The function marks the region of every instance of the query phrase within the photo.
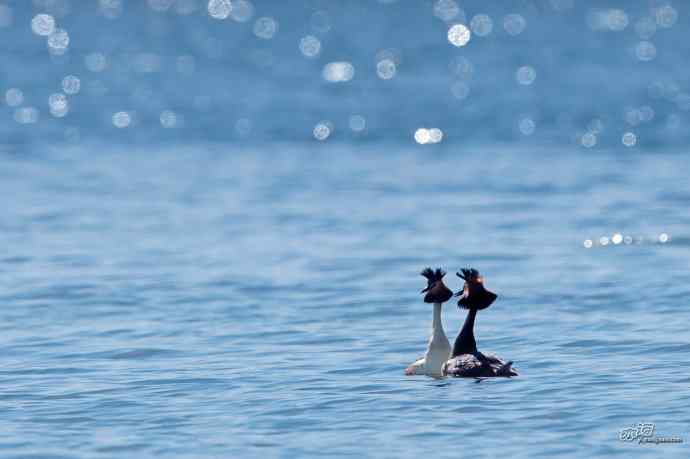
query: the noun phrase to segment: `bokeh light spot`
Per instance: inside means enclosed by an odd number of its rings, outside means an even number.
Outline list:
[[[70,42],[70,37],[66,30],[57,28],[49,36],[47,40],[47,44],[51,53],[58,55],[63,54],[66,52]]]
[[[112,122],[115,127],[120,129],[128,127],[131,123],[131,116],[128,112],[124,111],[120,111],[113,114],[112,118]]]
[[[457,47],[461,47],[466,45],[470,41],[471,33],[469,29],[463,24],[456,24],[451,26],[448,32],[447,36],[450,43]]]
[[[312,58],[316,57],[320,54],[321,50],[321,44],[320,40],[316,37],[312,35],[307,35],[300,40],[299,47],[300,51],[305,57]]]
[[[433,10],[434,16],[435,16],[443,21],[448,22],[455,19],[460,15],[462,11],[458,5],[454,0],[438,0],[434,3]],[[464,20],[464,17],[461,19]]]
[[[8,106],[12,107],[16,107],[22,104],[24,100],[24,94],[20,89],[16,88],[11,88],[6,91],[5,96],[5,100]]]
[[[55,21],[54,17],[48,14],[39,14],[34,16],[31,22],[31,27],[34,34],[41,36],[50,36],[55,30]]]
[[[493,27],[493,22],[489,15],[483,14],[478,14],[471,19],[470,25],[472,32],[478,36],[483,37],[487,36],[492,33]]]
[[[254,34],[258,37],[262,39],[268,40],[272,39],[278,30],[278,22],[274,19],[270,17],[260,17],[255,23],[253,29]]]
[[[635,134],[632,132],[627,132],[622,135],[622,143],[627,147],[631,147],[635,146],[637,142],[637,138]]]
[[[535,120],[528,116],[524,116],[519,119],[518,123],[518,127],[521,133],[526,136],[530,136],[534,133],[536,126]]]
[[[211,17],[215,19],[223,20],[228,18],[232,10],[232,4],[230,0],[209,0],[207,7],[208,12]]]
[[[353,65],[348,62],[332,62],[325,65],[322,71],[322,75],[325,80],[331,82],[346,82],[351,80],[354,78],[355,70]]]
[[[635,50],[635,54],[637,58],[641,61],[649,61],[653,60],[656,56],[657,50],[654,44],[648,41],[641,41],[636,45]]]
[[[519,84],[524,85],[531,85],[535,81],[536,77],[536,71],[533,67],[529,66],[523,66],[518,68],[516,72],[516,79]]]
[[[331,135],[332,131],[332,124],[328,121],[321,121],[315,126],[313,130],[313,134],[314,138],[320,141],[324,141]]]
[[[527,23],[525,19],[522,15],[515,13],[509,14],[504,17],[503,25],[505,30],[509,35],[514,36],[518,35],[523,32],[526,27]]]
[[[377,73],[378,77],[385,80],[391,79],[396,75],[397,70],[395,62],[390,59],[383,59],[377,63]]]
[[[74,95],[79,93],[81,86],[81,82],[79,78],[73,75],[66,75],[62,80],[61,84],[64,92],[69,95]]]

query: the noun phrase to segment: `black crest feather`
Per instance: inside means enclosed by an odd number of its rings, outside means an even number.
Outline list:
[[[432,283],[441,280],[446,274],[446,272],[440,268],[438,268],[435,270],[427,266],[420,274],[427,279],[429,283]]]
[[[462,275],[460,272],[456,272],[456,275],[466,281],[470,282],[474,281],[479,277],[479,273],[476,269],[470,268],[463,268],[462,270],[461,268]]]
[[[490,306],[496,300],[497,295],[485,289],[478,271],[472,268],[465,268],[455,274],[466,282],[462,289],[455,295],[459,297],[458,305],[460,308],[481,310]]]
[[[445,271],[440,268],[434,270],[427,266],[420,274],[427,279],[427,287],[420,293],[426,293],[424,300],[427,303],[442,303],[448,301],[452,296],[452,292],[443,284],[442,280],[446,273]]]

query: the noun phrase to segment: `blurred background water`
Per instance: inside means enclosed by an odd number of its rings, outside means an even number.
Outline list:
[[[687,60],[690,34],[687,4],[660,0],[594,2],[562,0],[376,2],[205,0],[0,1],[0,192],[4,209],[0,216],[0,456],[12,458],[145,457],[414,457],[431,452],[440,457],[599,457],[687,457],[690,394],[688,320],[690,225],[687,147],[690,98]],[[425,280],[417,274],[426,265],[446,267],[451,288],[460,288],[451,273],[470,264],[480,270],[500,300],[477,318],[478,347],[514,361],[522,376],[508,380],[439,380],[403,377],[402,370],[425,350],[432,312],[418,297]],[[619,431],[642,422],[655,422],[657,435],[683,437],[683,444],[643,445],[619,440]],[[452,303],[443,309],[446,330],[452,341],[464,317]]]

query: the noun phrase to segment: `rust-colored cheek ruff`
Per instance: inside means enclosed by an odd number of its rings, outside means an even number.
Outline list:
[[[496,300],[497,295],[485,289],[482,278],[477,270],[473,269],[461,269],[462,273],[455,273],[459,277],[466,281],[463,288],[457,295],[459,297],[458,306],[466,309],[474,309],[481,310],[490,306]]]
[[[482,287],[481,291],[464,295],[459,300],[457,305],[465,309],[474,309],[481,310],[490,306],[496,299],[497,295],[487,290]]]

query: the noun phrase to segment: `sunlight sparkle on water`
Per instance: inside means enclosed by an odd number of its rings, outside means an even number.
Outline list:
[[[69,103],[67,98],[65,94],[61,93],[54,93],[50,95],[48,100],[50,113],[55,117],[60,118],[65,116],[69,111]]]
[[[226,19],[230,14],[232,9],[232,5],[230,0],[209,0],[207,7],[208,12],[211,17],[215,19],[222,20]]]
[[[429,129],[429,141],[432,143],[438,143],[442,141],[443,137],[443,133],[440,129],[436,128],[433,128]]]
[[[39,14],[34,16],[31,22],[31,26],[32,30],[36,35],[43,36],[49,36],[54,32],[55,28],[55,21],[52,15],[46,14]]]
[[[414,140],[419,144],[425,144],[429,143],[430,139],[430,134],[428,129],[424,128],[420,128],[415,131],[414,136]]]
[[[66,52],[70,42],[70,37],[66,30],[57,28],[49,36],[47,40],[47,44],[51,53],[51,54],[60,55]]]
[[[518,127],[521,133],[526,136],[532,135],[535,131],[536,125],[535,121],[529,116],[525,116],[520,118],[518,123]]]
[[[523,66],[518,68],[516,72],[516,79],[519,84],[524,85],[531,85],[535,81],[536,77],[536,71],[533,67],[529,66]]]
[[[471,37],[471,33],[469,29],[463,24],[454,24],[448,31],[447,37],[449,42],[455,46],[460,47],[465,46],[469,42]]]
[[[312,35],[307,35],[300,40],[299,47],[300,51],[305,57],[312,58],[316,57],[320,54],[321,50],[321,44],[320,40],[316,37]]]
[[[36,123],[39,119],[39,111],[34,107],[20,107],[14,110],[14,119],[17,123],[22,124],[31,124]]]
[[[669,4],[667,4],[662,6],[656,10],[655,15],[657,25],[663,28],[671,28],[676,23],[678,16],[677,11]]]
[[[320,141],[326,140],[331,134],[333,129],[333,124],[329,121],[321,121],[315,126],[313,130],[313,134],[314,138]]]
[[[257,19],[254,25],[253,30],[254,34],[258,37],[262,39],[268,40],[272,39],[278,30],[278,22],[274,19],[270,17],[262,17]]]
[[[628,26],[629,22],[628,16],[624,10],[618,9],[612,9],[607,12],[606,22],[609,29],[613,31],[622,31]]]
[[[493,27],[493,22],[489,15],[483,14],[478,14],[471,19],[470,25],[472,32],[479,37],[483,37],[487,36],[492,33]]]
[[[74,95],[79,93],[81,86],[81,82],[79,78],[73,75],[68,75],[63,78],[61,85],[64,92],[69,95]]]
[[[633,147],[637,143],[637,139],[636,135],[632,132],[627,132],[623,134],[622,139],[622,143],[627,147]]]
[[[387,80],[393,78],[395,75],[397,70],[395,62],[390,59],[383,59],[377,63],[376,69],[377,71],[377,75],[382,79]]]
[[[587,12],[587,16],[586,18],[588,27],[595,31],[603,31],[620,32],[627,28],[629,21],[627,13],[621,9],[591,9]]]
[[[115,127],[120,129],[125,128],[129,126],[131,122],[131,115],[127,112],[121,111],[113,114],[112,118],[112,122]]]
[[[164,110],[160,115],[159,119],[162,127],[168,129],[176,128],[178,124],[178,116],[174,111],[170,110]]]
[[[441,129],[435,128],[428,129],[426,128],[420,128],[415,131],[414,135],[414,139],[416,143],[421,144],[433,144],[441,142],[443,138],[443,133]]]
[[[591,132],[586,132],[581,138],[581,143],[584,147],[589,148],[590,148],[594,147],[597,143],[597,137],[595,133]]]
[[[527,23],[525,19],[522,15],[515,13],[509,14],[504,17],[503,25],[505,30],[509,35],[514,36],[518,35],[523,32],[526,27]]]
[[[434,16],[446,22],[452,21],[457,18],[461,22],[465,22],[464,13],[455,1],[456,0],[438,0],[434,3],[433,10]]]
[[[628,246],[634,243],[638,245],[645,243],[647,240],[651,243],[659,243],[663,244],[669,241],[671,237],[666,233],[662,233],[657,236],[646,238],[640,235],[634,237],[631,235],[625,235],[619,232],[617,232],[610,237],[605,235],[600,237],[597,239],[585,239],[583,242],[583,247],[589,249],[596,246],[605,247],[610,247],[624,245]]]
[[[5,100],[8,106],[13,107],[19,106],[23,103],[24,99],[24,94],[20,89],[16,88],[11,88],[6,91],[5,96]]]
[[[230,13],[232,19],[238,22],[243,23],[251,20],[254,14],[254,7],[252,3],[248,0],[234,0],[231,5],[232,7]]]
[[[654,44],[648,41],[641,41],[636,45],[635,50],[635,55],[639,60],[644,62],[653,60],[656,56],[657,52],[656,48]]]
[[[323,67],[322,74],[323,78],[327,81],[336,83],[339,82],[348,82],[354,78],[355,70],[353,65],[349,62],[330,62]]]

